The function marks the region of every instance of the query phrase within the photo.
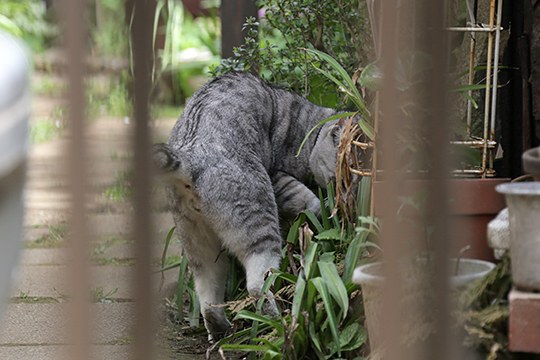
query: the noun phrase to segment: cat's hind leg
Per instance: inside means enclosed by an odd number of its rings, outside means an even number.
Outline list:
[[[179,231],[179,237],[183,245],[184,253],[187,257],[190,269],[193,275],[195,286],[199,299],[201,315],[203,316],[205,326],[208,332],[210,341],[216,341],[227,335],[231,329],[231,325],[227,319],[223,307],[226,284],[229,266],[227,254],[222,251],[222,246],[218,236],[212,231],[202,216],[191,212],[191,220],[186,216],[182,216],[176,213],[175,222]]]
[[[250,295],[257,297],[266,296],[270,299],[266,302],[263,311],[269,315],[276,316],[278,312],[275,302],[271,293],[262,294],[266,274],[272,269],[279,269],[281,257],[281,239],[277,207],[270,178],[262,166],[256,163],[249,164],[250,172],[235,164],[225,161],[203,175],[199,180],[200,192],[204,210],[213,221],[213,227],[220,238],[225,248],[239,259],[246,271],[247,289]]]
[[[231,324],[227,319],[223,307],[228,268],[228,259],[226,254],[221,254],[218,259],[212,259],[201,266],[191,266],[194,277],[196,290],[198,295],[205,326],[209,334],[209,341],[218,341],[229,333],[231,329]]]

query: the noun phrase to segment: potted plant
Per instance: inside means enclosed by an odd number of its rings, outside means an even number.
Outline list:
[[[382,290],[385,280],[382,274],[382,262],[377,262],[363,265],[355,269],[353,276],[353,282],[361,286],[362,291],[364,308],[369,336],[370,346],[372,350],[382,349],[381,300]],[[455,270],[449,280],[452,291],[457,291],[482,278],[490,272],[495,266],[493,263],[477,259],[461,258],[450,259],[450,268]],[[422,266],[416,271],[411,269],[411,273],[415,275],[409,279],[412,283],[410,288],[420,294],[425,294],[426,290],[421,286],[425,286],[426,274],[421,272],[425,268]],[[429,333],[425,334],[419,334],[417,337],[429,336]],[[424,321],[428,322],[430,321],[425,319],[419,321]],[[414,322],[418,323],[419,319]]]

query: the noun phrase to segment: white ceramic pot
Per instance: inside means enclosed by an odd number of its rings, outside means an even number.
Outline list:
[[[386,280],[382,275],[382,262],[374,263],[363,265],[355,269],[352,280],[356,284],[361,286],[366,319],[370,342],[371,351],[381,348],[383,339],[382,318],[382,298],[383,286]],[[453,289],[458,289],[467,285],[487,275],[495,266],[493,263],[481,260],[461,258],[457,267],[458,273],[450,277],[450,284]],[[422,291],[422,281],[411,281],[411,291]],[[456,266],[456,259],[451,259],[450,269],[453,273]],[[415,318],[413,321],[417,323],[422,322],[422,319]]]
[[[505,195],[509,213],[510,237],[510,251],[513,283],[517,288],[528,291],[533,290],[540,291],[540,196],[540,182],[518,182],[499,185],[496,190]]]
[[[2,306],[10,291],[10,284],[17,264],[22,241],[23,207],[23,194],[25,171],[25,162],[28,144],[28,121],[31,110],[28,80],[29,66],[27,52],[20,42],[9,35],[0,31],[0,158],[0,302]]]

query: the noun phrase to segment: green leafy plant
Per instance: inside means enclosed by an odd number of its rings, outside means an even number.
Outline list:
[[[33,51],[38,52],[43,51],[57,34],[57,29],[52,23],[48,21],[45,5],[43,1],[35,0],[5,0],[0,2],[0,29],[8,32],[15,36],[22,38],[29,46]]]
[[[371,56],[371,41],[368,37],[369,24],[365,2],[356,0],[351,1],[325,2],[313,0],[261,0],[259,6],[263,15],[260,20],[248,19],[245,25],[247,32],[244,45],[235,49],[233,57],[223,60],[219,66],[212,70],[213,75],[217,75],[231,71],[257,71],[264,79],[304,95],[310,100],[318,104],[330,107],[342,107],[343,103],[338,96],[337,86],[312,68],[310,59],[302,49],[318,50],[328,54],[342,64],[350,75]],[[335,70],[327,68],[331,73]]]
[[[306,211],[299,216],[291,226],[287,236],[287,243],[283,250],[283,258],[281,268],[273,272],[267,279],[264,288],[272,290],[279,303],[284,306],[282,320],[271,319],[259,313],[264,299],[238,306],[238,302],[229,303],[231,311],[236,314],[235,321],[251,324],[231,336],[222,340],[219,344],[222,351],[243,351],[255,354],[267,359],[337,358],[354,358],[367,340],[367,334],[361,323],[361,307],[357,307],[361,300],[356,287],[351,281],[352,271],[373,244],[368,239],[373,232],[369,224],[375,224],[374,220],[366,216],[360,218],[361,225],[349,232],[343,230],[342,220],[337,213],[330,217],[335,206],[333,186],[328,186],[326,200],[320,192],[322,212],[320,221],[313,213]],[[370,178],[364,178],[361,184],[362,203],[369,203],[369,191],[365,191],[370,185]]]
[[[220,36],[220,22],[216,11],[212,6],[209,10],[210,16],[199,17],[194,19],[184,8],[180,2],[160,0],[157,4],[154,19],[154,43],[157,49],[157,55],[153,71],[154,95],[163,100],[169,101],[177,105],[181,104],[204,82],[208,79],[208,67],[217,65],[219,61],[220,48],[219,44]],[[165,88],[170,94],[165,94]]]

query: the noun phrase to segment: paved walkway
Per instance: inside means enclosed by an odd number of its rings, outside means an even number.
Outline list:
[[[67,141],[65,134],[58,134],[47,141],[33,146],[30,153],[26,189],[26,215],[24,229],[24,241],[20,265],[20,276],[13,288],[0,328],[0,360],[52,360],[60,359],[67,346],[67,340],[64,325],[66,304],[69,300],[66,281],[69,261],[65,246],[69,231],[66,225],[66,218],[69,200],[62,168],[66,160],[64,149]],[[92,268],[92,311],[94,323],[92,342],[96,359],[128,359],[132,341],[133,309],[134,301],[130,278],[134,262],[129,231],[129,220],[132,212],[125,194],[125,179],[131,159],[128,139],[131,126],[121,119],[100,118],[90,122],[88,138],[92,159],[89,166],[93,191],[90,207],[90,228],[97,232],[91,246]],[[156,203],[156,219],[158,232],[155,237],[155,263],[159,260],[163,241],[172,224],[171,216],[163,212],[165,208],[162,200]],[[32,122],[47,121],[54,123],[52,117],[58,108],[58,99],[36,97]],[[159,120],[154,128],[159,137],[164,138],[175,120]],[[167,282],[172,282],[176,275],[174,270],[167,275]],[[174,244],[173,251],[179,252],[179,244]]]

